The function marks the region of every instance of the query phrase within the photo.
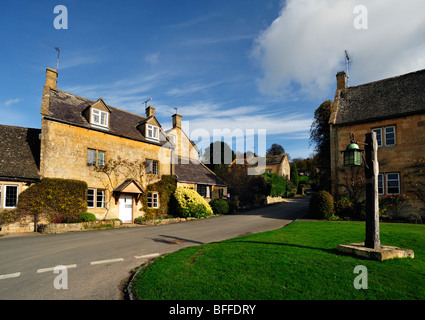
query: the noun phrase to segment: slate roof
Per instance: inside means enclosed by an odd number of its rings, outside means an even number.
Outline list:
[[[45,118],[62,122],[108,133],[136,140],[159,145],[163,145],[167,142],[164,137],[161,137],[161,141],[157,142],[144,138],[140,131],[136,128],[138,124],[142,123],[148,119],[146,117],[132,113],[107,105],[111,112],[109,119],[109,130],[105,130],[93,127],[90,124],[84,116],[83,111],[88,107],[94,104],[96,101],[84,98],[62,91],[54,89],[50,89],[49,110],[49,115]]]
[[[281,164],[286,156],[286,154],[284,155],[280,155],[266,156],[266,165],[268,165]]]
[[[425,69],[418,71],[357,86],[345,88],[340,91],[338,105],[332,118],[333,124],[339,125],[366,122],[370,122],[386,118],[391,118],[418,113],[425,113]]]
[[[13,181],[21,181],[28,182],[40,180],[39,168],[40,158],[40,144],[39,135],[41,131],[40,129],[36,129],[12,126],[4,125],[0,125],[0,180]]]
[[[226,183],[211,171],[204,165],[200,162],[192,160],[185,160],[183,161],[180,159],[178,164],[174,165],[175,174],[178,182],[191,183],[212,185],[221,186],[226,186]]]

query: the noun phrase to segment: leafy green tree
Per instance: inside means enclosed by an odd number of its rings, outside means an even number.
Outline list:
[[[298,188],[299,182],[299,176],[297,168],[298,167],[294,164],[296,163],[291,163],[290,168],[290,179],[292,182],[296,190]]]
[[[285,150],[281,145],[274,143],[267,151],[266,155],[268,156],[277,155],[283,155],[285,154]]]
[[[331,178],[330,159],[330,131],[329,120],[331,113],[332,102],[328,100],[320,105],[315,111],[314,118],[310,131],[310,143],[315,145],[315,150],[317,158],[318,180],[321,189],[330,190],[331,186],[330,176]]]
[[[235,158],[235,154],[228,144],[222,141],[217,141],[210,144],[210,146],[206,148],[203,157],[203,161],[205,165],[219,176],[225,173],[228,169],[228,167]]]

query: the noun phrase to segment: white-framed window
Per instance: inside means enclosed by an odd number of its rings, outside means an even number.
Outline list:
[[[384,175],[382,174],[378,174],[378,195],[383,195],[384,193]]]
[[[158,175],[159,173],[159,161],[150,159],[146,159],[146,169],[145,173],[148,174],[154,174]]]
[[[96,109],[93,108],[91,111],[91,124],[98,125],[104,127],[108,127],[108,114],[107,112]]]
[[[378,147],[381,147],[382,145],[382,128],[376,128],[371,130],[374,132],[376,132],[376,137],[378,145]]]
[[[388,146],[395,145],[396,143],[395,126],[389,126],[391,127],[386,127],[384,128],[385,134],[385,145]]]
[[[87,195],[87,207],[90,208],[94,208],[95,206],[95,189],[91,188],[88,188]]]
[[[99,208],[104,208],[105,206],[105,190],[101,189],[97,189],[96,202],[96,206]]]
[[[101,166],[105,165],[105,157],[106,153],[103,151],[92,149],[87,149],[87,165],[90,166]]]
[[[105,190],[103,189],[88,188],[87,195],[87,207],[90,208],[96,208],[94,207],[100,208],[104,208],[105,206]]]
[[[16,208],[18,200],[18,186],[16,185],[5,185],[4,196],[4,208]]]
[[[147,196],[147,204],[149,208],[159,208],[159,195],[158,193],[150,192]]]
[[[400,194],[400,177],[399,173],[387,173],[386,176],[386,188],[387,194]]]
[[[386,126],[388,127],[378,128],[373,128],[372,131],[377,133],[376,134],[378,146],[379,147],[386,145],[384,146],[391,146],[396,144],[396,127],[394,126]]]
[[[159,127],[148,124],[147,123],[146,130],[146,137],[149,138],[157,140],[159,140]]]

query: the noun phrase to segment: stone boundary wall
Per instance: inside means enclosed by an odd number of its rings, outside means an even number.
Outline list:
[[[23,233],[34,232],[34,223],[33,216],[27,216],[20,221],[19,221],[12,224],[4,225],[2,225],[2,230],[0,231],[0,235],[2,235],[12,233]]]
[[[184,218],[180,218],[176,218],[155,219],[147,220],[141,222],[140,225],[161,225],[175,223],[182,222],[199,219],[210,218],[208,217],[195,218],[193,217]],[[212,217],[215,215],[211,216]]]
[[[118,228],[122,225],[120,221],[96,221],[94,222],[68,223],[50,224],[45,225],[41,228],[38,224],[40,234],[41,233],[46,234],[52,234],[68,232],[90,230],[97,229],[114,228]]]
[[[268,196],[267,199],[267,204],[271,204],[285,202],[290,202],[290,200],[286,198],[278,197],[274,197]]]
[[[75,231],[81,231],[98,229],[113,228],[118,228],[122,225],[120,221],[101,221],[91,222],[71,223],[49,224],[44,221],[40,221],[37,225],[38,229],[38,232],[45,234],[51,234],[68,232]],[[22,233],[29,233],[34,232],[34,223],[33,219],[25,219],[25,220],[8,225],[2,225],[2,230],[0,231],[0,235]]]

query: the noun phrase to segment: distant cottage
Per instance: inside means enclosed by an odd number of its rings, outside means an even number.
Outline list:
[[[358,176],[348,168],[343,168],[343,156],[341,152],[350,142],[350,133],[355,133],[355,139],[364,143],[366,133],[372,131],[376,132],[379,147],[378,154],[379,169],[378,184],[378,192],[381,197],[406,195],[410,198],[407,203],[407,212],[424,215],[424,203],[420,201],[411,189],[412,183],[415,179],[422,179],[421,183],[425,183],[421,177],[411,175],[412,166],[416,160],[424,159],[425,153],[425,69],[403,75],[352,87],[346,87],[346,75],[344,71],[337,74],[337,88],[332,106],[332,113],[330,119],[331,151],[332,192],[337,199],[347,193],[347,187],[355,185],[362,175],[363,171]]]
[[[287,154],[282,155],[273,155],[262,157],[254,157],[243,159],[237,159],[233,160],[229,167],[230,169],[235,166],[242,165],[251,168],[253,172],[258,174],[267,173],[273,173],[283,177],[290,180],[290,166]]]

